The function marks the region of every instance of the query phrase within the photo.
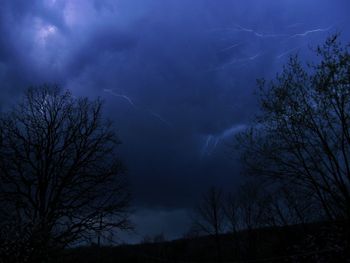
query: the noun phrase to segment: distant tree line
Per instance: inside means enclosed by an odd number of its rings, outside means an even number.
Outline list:
[[[307,198],[300,193],[295,193],[286,187],[282,187],[278,189],[270,189],[260,182],[253,179],[244,183],[233,192],[229,193],[225,193],[222,189],[213,187],[204,193],[198,204],[194,209],[192,215],[192,225],[183,237],[188,239],[197,238],[203,235],[207,235],[212,237],[215,244],[216,258],[218,262],[223,261],[222,250],[222,241],[223,235],[228,234],[232,237],[232,248],[238,258],[240,255],[249,254],[255,255],[257,249],[256,230],[264,228],[277,228],[295,225],[307,226],[308,223],[324,220],[322,212],[314,204],[312,199]],[[247,233],[247,239],[243,242],[241,238],[243,232]]]

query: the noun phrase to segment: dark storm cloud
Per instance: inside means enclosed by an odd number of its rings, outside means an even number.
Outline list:
[[[67,78],[78,76],[83,73],[89,68],[96,66],[96,63],[100,63],[99,58],[103,58],[105,56],[114,56],[120,54],[122,54],[126,51],[133,48],[137,44],[137,40],[135,36],[121,32],[112,28],[102,28],[96,31],[90,36],[88,40],[75,47],[73,51],[73,56],[69,57],[66,62],[66,66],[65,69]],[[105,61],[101,62],[105,64]]]
[[[200,193],[212,184],[233,188],[238,181],[239,165],[228,158],[225,145],[233,135],[247,124],[256,110],[254,91],[256,78],[273,77],[285,62],[290,54],[297,52],[303,57],[310,56],[308,46],[322,42],[329,33],[341,30],[344,41],[349,41],[349,33],[347,29],[349,5],[348,1],[314,0],[263,0],[234,1],[230,0],[180,0],[176,1],[146,0],[91,1],[75,0],[55,0],[30,1],[2,1],[0,22],[0,57],[1,103],[5,104],[16,98],[26,86],[46,82],[54,82],[72,90],[74,94],[92,97],[101,96],[106,100],[106,115],[114,121],[122,141],[121,156],[128,166],[134,189],[135,203],[142,211],[135,215],[135,220],[142,226],[142,218],[150,225],[159,225],[156,216],[163,213],[184,222],[184,211],[193,204]],[[164,228],[171,236],[184,231],[182,224],[173,224],[174,231]],[[154,217],[149,216],[151,210],[156,211]]]

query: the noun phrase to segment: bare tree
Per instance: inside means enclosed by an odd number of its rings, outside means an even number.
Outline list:
[[[268,208],[270,200],[267,195],[264,186],[256,182],[251,181],[247,181],[240,187],[237,193],[237,204],[238,202],[237,211],[239,220],[238,223],[238,229],[252,231],[257,228],[267,226],[267,216]]]
[[[242,229],[238,228],[240,227],[240,208],[239,199],[237,195],[237,192],[233,193],[229,193],[226,197],[224,201],[224,207],[225,219],[228,229],[229,233],[230,231],[232,235],[232,242],[235,255],[238,259],[241,253],[240,249],[241,245],[241,241],[238,235],[238,232]]]
[[[249,255],[256,255],[258,247],[259,241],[259,234],[257,229],[269,226],[269,220],[270,214],[269,208],[271,200],[268,195],[266,191],[266,186],[259,181],[255,180],[248,180],[242,184],[236,193],[237,203],[237,214],[238,220],[237,225],[238,229],[246,233],[246,239],[237,241],[241,252],[245,251]]]
[[[337,35],[330,37],[322,47],[318,47],[316,51],[320,62],[305,68],[299,61],[297,57],[292,57],[280,75],[267,86],[264,80],[259,81],[260,89],[260,106],[261,112],[252,128],[238,136],[238,145],[243,151],[242,159],[247,173],[264,177],[283,182],[291,187],[295,186],[301,188],[310,193],[312,199],[318,201],[328,219],[350,219],[350,73],[350,55],[348,47],[344,47],[339,43]]]
[[[269,224],[273,226],[285,226],[299,224],[306,225],[304,224],[323,219],[322,218],[322,213],[319,212],[319,207],[315,201],[313,194],[309,192],[305,192],[304,189],[292,188],[288,187],[288,185],[282,185],[275,189],[268,191],[269,204],[268,205],[268,217],[266,218]]]
[[[1,234],[0,238],[1,256],[9,256],[14,262],[41,262],[48,258],[53,249],[63,248],[88,236],[95,231],[107,231],[113,229],[127,230],[131,227],[128,217],[130,194],[129,189],[123,168],[116,154],[116,147],[119,143],[111,124],[102,119],[102,104],[100,100],[90,101],[86,98],[76,99],[68,92],[61,93],[57,87],[44,86],[27,90],[22,102],[9,112],[2,115],[0,119],[0,194]]]
[[[234,193],[229,193],[224,201],[224,211],[229,230],[231,233],[236,234],[239,229],[239,204],[237,195],[233,194]]]
[[[224,205],[224,196],[222,190],[212,187],[202,196],[200,202],[194,210],[193,222],[194,226],[202,232],[207,234],[213,236],[215,240],[217,253],[217,257],[218,261],[221,261],[221,252],[220,235],[224,229],[225,220]]]

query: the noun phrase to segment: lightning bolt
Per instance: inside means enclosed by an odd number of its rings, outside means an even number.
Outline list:
[[[290,35],[292,34],[267,34],[256,31],[253,29],[244,27],[238,24],[235,24],[233,28],[229,28],[221,29],[221,31],[227,31],[242,32],[246,32],[251,34],[259,38],[269,38],[284,37],[288,37],[288,39],[299,37],[304,37],[310,34],[316,33],[319,32],[326,32],[330,30],[334,25],[330,26],[326,28],[320,28],[304,31],[306,32]],[[302,25],[302,23],[297,23],[287,26],[287,28],[293,28]]]
[[[301,47],[295,47],[295,48],[288,50],[282,53],[275,58],[280,59],[285,56],[293,52],[294,51],[299,49]]]
[[[118,97],[123,99],[129,104],[136,109],[137,109],[136,105],[135,104],[131,98],[126,95],[122,94],[119,94],[115,92],[111,89],[104,89],[103,91],[110,94],[115,97]],[[147,111],[150,115],[156,118],[163,123],[169,127],[172,127],[172,124],[163,118],[162,116],[155,112],[151,110],[146,110],[148,109],[141,108],[141,110]]]
[[[206,154],[209,155],[208,149],[209,147],[210,142],[212,138],[212,135],[208,135],[204,145],[202,149],[202,156]]]
[[[206,140],[202,149],[202,156],[207,155],[211,155],[214,151],[217,146],[221,141],[226,139],[232,136],[245,129],[247,126],[243,124],[238,124],[240,125],[234,125],[224,130],[220,133],[215,135],[211,134],[208,135]]]
[[[108,93],[116,97],[118,97],[122,98],[127,101],[130,105],[136,108],[136,106],[130,97],[127,96],[127,95],[115,93],[113,90],[109,89],[104,89],[103,91]]]
[[[319,29],[308,30],[302,33],[298,33],[290,36],[288,39],[290,39],[298,37],[305,37],[309,35],[310,34],[321,32],[326,32],[330,30],[333,26],[330,26],[326,28],[317,28]]]
[[[238,46],[242,45],[242,43],[236,43],[238,44],[234,44],[225,48],[221,50],[220,51],[220,52],[224,52],[232,49]]]
[[[246,58],[236,59],[235,59],[230,62],[223,65],[219,67],[214,68],[206,70],[205,72],[209,72],[216,71],[224,70],[227,66],[234,65],[239,65],[237,66],[241,68],[250,62],[257,59],[257,58],[262,56],[265,53],[260,53],[260,52],[252,56]]]
[[[215,31],[238,32],[245,32],[251,34],[256,37],[261,38],[271,38],[284,37],[281,43],[286,42],[291,39],[301,37],[307,37],[308,35],[323,32],[327,32],[336,25],[334,24],[326,28],[318,28],[294,34],[289,33],[289,34],[285,33],[279,34],[267,34],[259,32],[253,29],[242,26],[238,24],[234,24],[234,26],[229,28],[223,28],[215,29]],[[225,70],[228,66],[233,65],[237,65],[237,67],[241,68],[245,66],[252,61],[253,61],[262,56],[266,52],[262,53],[258,53],[253,55],[249,57],[243,58],[235,58],[227,63],[222,64],[213,68],[211,68],[205,71],[206,72],[218,71]],[[280,59],[283,57],[300,48],[300,46],[288,50],[276,56],[276,59]],[[220,52],[224,52],[233,49],[242,44],[243,43],[235,43],[219,51]],[[285,28],[294,28],[303,25],[302,23],[293,23]]]
[[[212,151],[214,151],[219,142],[219,138],[216,138],[215,143],[214,143]]]
[[[246,58],[236,59],[235,59],[225,65],[229,65],[236,64],[246,62],[252,61],[256,59],[262,55],[262,53],[260,52],[252,56]]]
[[[259,38],[271,38],[282,37],[289,36],[286,34],[267,34],[261,33],[249,28],[244,27],[238,24],[235,24],[235,28],[232,28],[231,31],[241,32],[245,32],[250,33]]]
[[[150,110],[149,109],[150,114],[155,117],[163,123],[167,125],[168,127],[172,127],[172,125],[157,113]]]
[[[246,129],[247,126],[243,124],[238,124],[240,125],[234,125],[225,130],[221,133],[220,138],[225,139],[232,136],[241,131],[245,129]]]

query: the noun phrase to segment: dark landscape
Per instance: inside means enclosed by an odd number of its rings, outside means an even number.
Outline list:
[[[2,0],[0,7],[0,263],[23,263],[206,262],[227,263],[232,262],[350,262],[350,4],[347,0],[48,0]]]
[[[231,234],[220,235],[220,240],[222,248],[222,262],[347,262],[349,256],[348,252],[344,253],[342,247],[346,239],[345,234],[347,230],[343,223],[330,224],[324,223],[317,223],[303,226],[299,225],[284,227],[266,228],[254,230],[250,233],[243,231],[235,235]],[[54,262],[145,262],[217,262],[213,240],[210,236],[193,238],[187,238],[171,241],[152,242],[135,245],[106,246],[102,248],[96,246],[84,247],[70,250],[66,252],[64,257]],[[343,233],[336,237],[333,233],[340,230]]]

